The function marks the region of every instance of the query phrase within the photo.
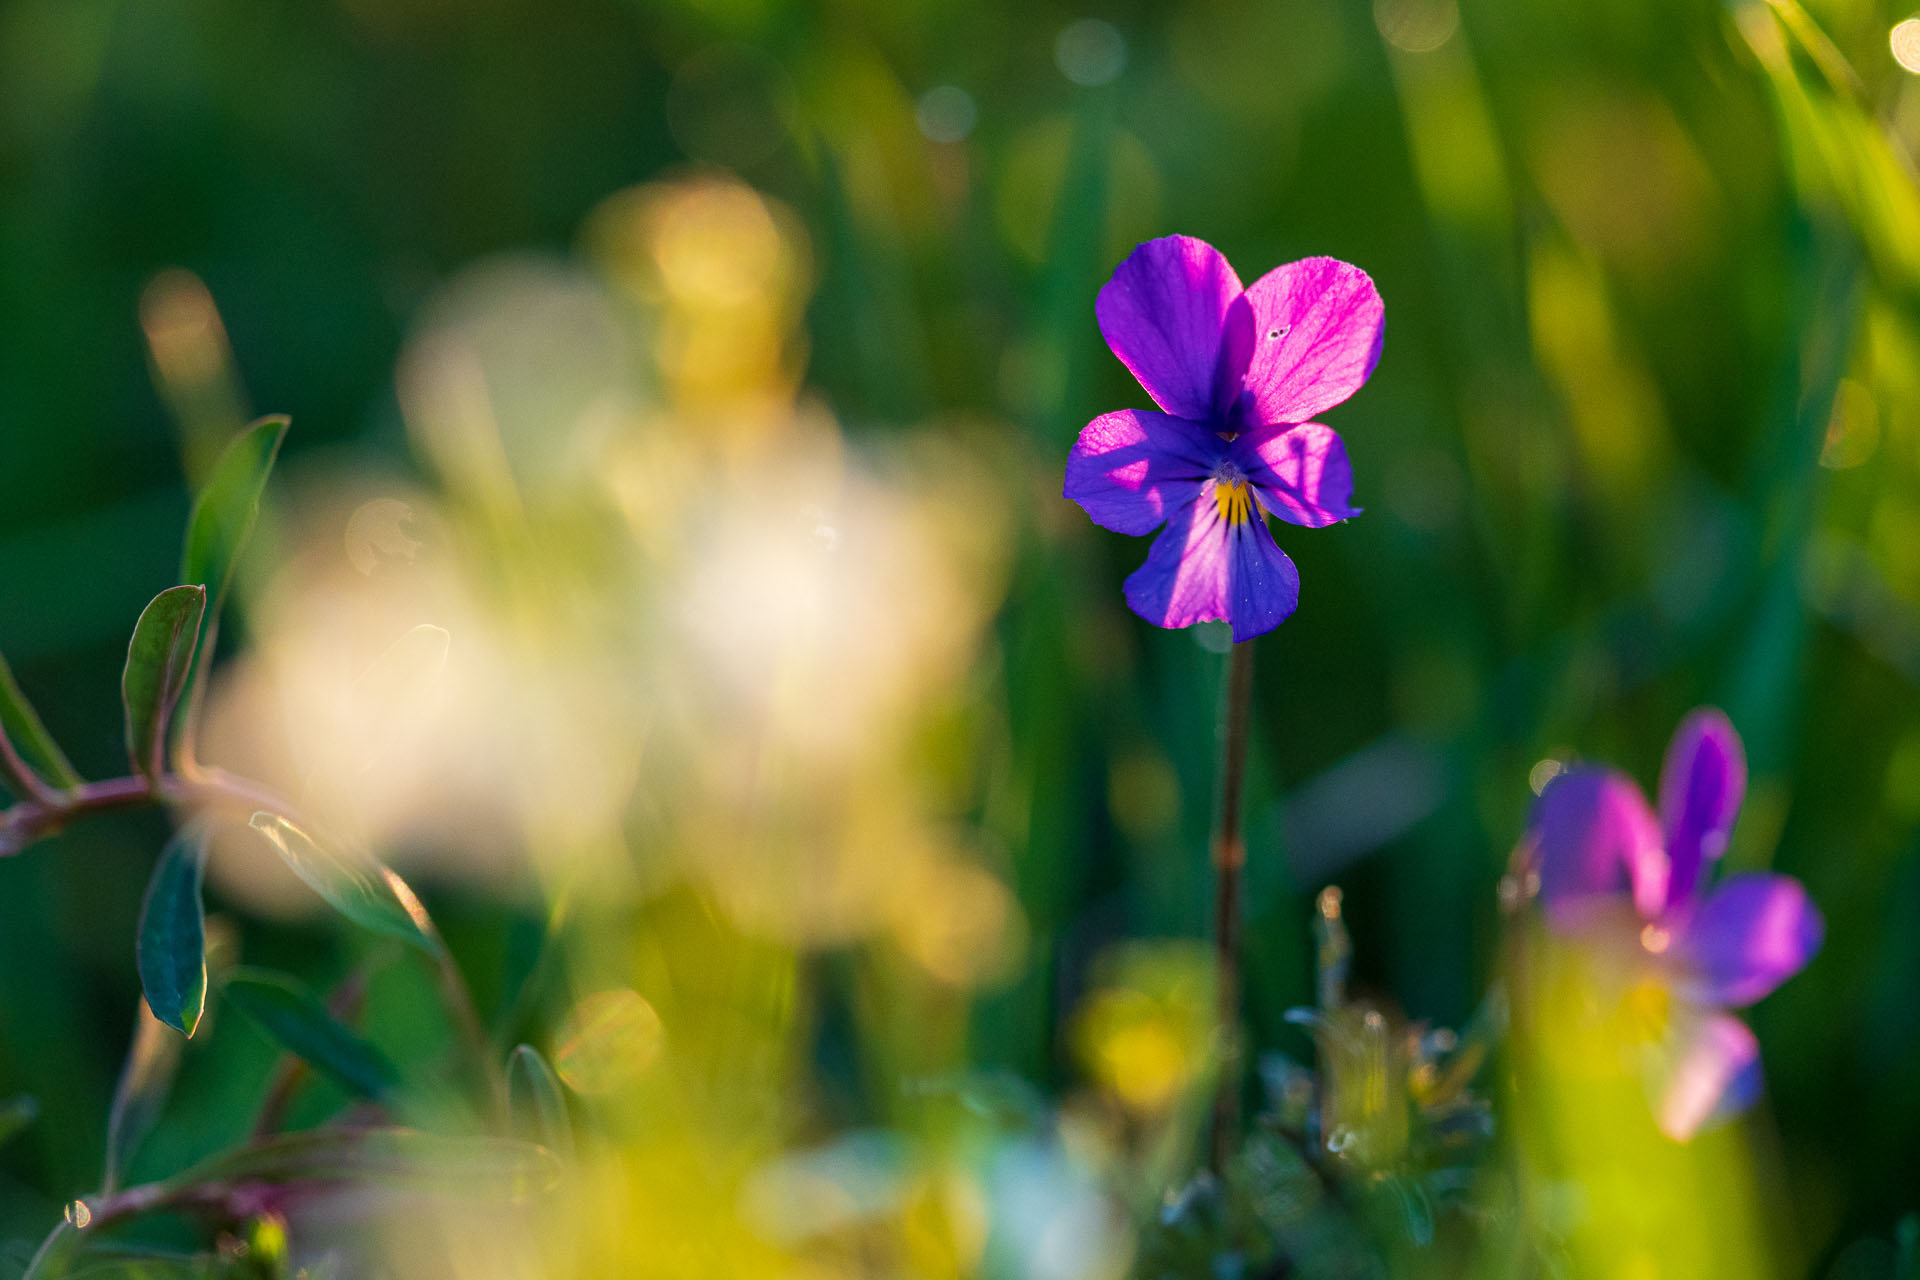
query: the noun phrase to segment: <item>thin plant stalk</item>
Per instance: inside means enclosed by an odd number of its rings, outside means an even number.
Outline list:
[[[1210,851],[1215,877],[1215,940],[1217,956],[1218,1032],[1221,1055],[1212,1122],[1209,1166],[1217,1177],[1223,1173],[1238,1130],[1240,1103],[1240,1054],[1239,1050],[1241,882],[1246,853],[1241,826],[1242,796],[1251,699],[1253,646],[1251,640],[1235,644],[1230,653],[1221,726],[1220,800]]]

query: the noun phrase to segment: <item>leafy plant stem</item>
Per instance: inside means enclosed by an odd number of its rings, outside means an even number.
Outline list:
[[[33,802],[57,802],[61,793],[46,784],[27,764],[3,729],[0,727],[0,777],[4,777],[11,785],[16,785],[25,793],[23,799]]]
[[[1245,851],[1240,819],[1251,694],[1253,646],[1250,640],[1237,643],[1230,653],[1221,731],[1220,799],[1210,852],[1216,880],[1215,906],[1220,1064],[1213,1114],[1209,1166],[1217,1177],[1223,1172],[1238,1128],[1240,1087],[1238,1032],[1240,993],[1240,890]]]
[[[151,780],[131,775],[84,783],[77,788],[19,802],[0,812],[0,856],[16,852],[57,831],[76,818],[139,806],[155,800],[182,807],[233,810],[242,815],[263,809],[292,814],[293,810],[284,800],[258,784],[217,769],[200,768],[191,772],[166,772]]]

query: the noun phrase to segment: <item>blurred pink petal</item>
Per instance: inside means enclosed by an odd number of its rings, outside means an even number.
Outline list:
[[[1698,891],[1705,864],[1721,857],[1738,813],[1746,785],[1746,765],[1741,740],[1727,716],[1716,708],[1700,708],[1690,713],[1675,732],[1662,769],[1659,802],[1671,869],[1668,904],[1675,909],[1690,903]]]
[[[1750,1105],[1758,1091],[1758,1043],[1752,1032],[1737,1018],[1716,1012],[1685,1028],[1677,1057],[1661,1087],[1656,1112],[1661,1131],[1677,1141],[1687,1141],[1716,1113],[1736,1111]]]
[[[1728,877],[1713,890],[1685,926],[1675,950],[1675,961],[1685,966],[1685,981],[1694,985],[1697,999],[1720,1006],[1741,1006],[1759,1000],[1805,966],[1821,946],[1825,922],[1800,882],[1790,877],[1771,873],[1745,873]]]
[[[1659,826],[1637,785],[1614,770],[1585,767],[1568,770],[1552,779],[1535,805],[1531,828],[1540,879],[1540,897],[1550,917],[1564,922],[1583,914],[1594,898],[1630,894],[1641,914],[1650,918],[1658,913],[1666,898],[1667,865]]]

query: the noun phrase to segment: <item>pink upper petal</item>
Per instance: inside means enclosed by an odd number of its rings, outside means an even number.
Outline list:
[[[1193,501],[1174,514],[1151,548],[1147,560],[1124,584],[1128,605],[1147,620],[1164,627],[1179,628],[1201,621],[1222,620],[1230,622],[1236,642],[1275,629],[1298,605],[1298,574],[1292,562],[1276,545],[1261,516],[1236,524],[1221,518],[1214,496],[1214,481],[1208,480]]]
[[[1080,504],[1095,522],[1117,532],[1141,536],[1161,524],[1170,512],[1191,501],[1225,445],[1217,436],[1196,424],[1153,411],[1123,410],[1098,417],[1083,429],[1067,463],[1064,495]]]
[[[1662,768],[1659,803],[1672,871],[1668,905],[1677,908],[1687,905],[1697,892],[1705,864],[1722,856],[1746,787],[1746,765],[1741,740],[1725,713],[1709,706],[1689,713],[1676,731]]]
[[[1551,780],[1534,807],[1530,832],[1540,883],[1540,898],[1551,919],[1564,923],[1584,916],[1598,898],[1630,896],[1642,915],[1652,917],[1664,906],[1668,870],[1659,827],[1637,784],[1614,770],[1584,767],[1568,770]]]
[[[1687,1141],[1712,1117],[1741,1110],[1752,1102],[1759,1092],[1758,1043],[1750,1029],[1733,1016],[1717,1013],[1684,1021],[1675,1028],[1676,1043],[1669,1048],[1669,1056],[1656,1065],[1657,1117],[1661,1130],[1676,1141]]]
[[[1231,445],[1235,456],[1249,476],[1267,509],[1284,521],[1307,527],[1322,527],[1361,514],[1350,502],[1353,475],[1341,440],[1334,431],[1323,425],[1311,423],[1289,428],[1280,426],[1261,427],[1242,436]]]
[[[1673,955],[1694,998],[1716,1005],[1741,1006],[1763,998],[1808,963],[1823,941],[1824,921],[1798,880],[1773,873],[1743,873],[1725,878],[1684,925]]]
[[[1244,426],[1302,423],[1351,396],[1368,379],[1380,355],[1385,309],[1372,280],[1359,268],[1332,258],[1320,257],[1293,262],[1274,269],[1250,286],[1228,316],[1221,367],[1229,379],[1228,393],[1238,396],[1233,421]]]
[[[1186,236],[1173,236],[1141,243],[1119,266],[1096,299],[1098,324],[1110,348],[1164,411],[1183,418],[1205,420],[1217,417],[1216,389],[1222,334],[1228,310],[1242,292],[1241,282],[1225,258],[1205,242]]]

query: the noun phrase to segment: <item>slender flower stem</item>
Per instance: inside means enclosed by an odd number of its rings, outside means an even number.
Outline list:
[[[1230,655],[1222,721],[1220,803],[1210,851],[1216,876],[1215,933],[1217,956],[1218,1014],[1221,1059],[1213,1115],[1209,1165],[1217,1177],[1224,1171],[1238,1129],[1240,1090],[1239,1018],[1240,1003],[1240,890],[1245,851],[1240,819],[1252,681],[1252,640],[1235,644]]]

